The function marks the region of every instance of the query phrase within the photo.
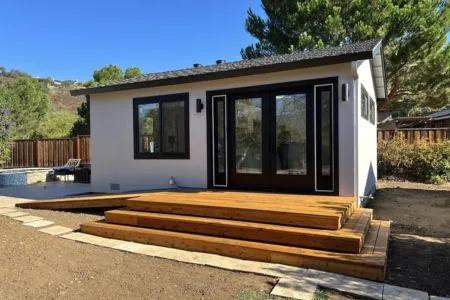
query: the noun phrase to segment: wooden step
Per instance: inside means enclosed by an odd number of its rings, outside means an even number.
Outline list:
[[[30,202],[20,203],[16,204],[16,206],[21,208],[38,209],[58,210],[71,209],[103,208],[126,207],[126,200],[133,197],[137,197],[139,195],[110,195],[94,196],[90,196],[71,198],[58,199],[44,200],[39,200]]]
[[[276,263],[316,269],[374,280],[383,280],[385,274],[387,243],[389,232],[389,221],[371,221],[371,229],[368,233],[367,241],[376,241],[368,248],[366,253],[357,254],[347,253],[342,253],[271,244],[219,237],[169,231],[123,225],[111,224],[99,222],[92,222],[81,225],[81,231],[85,233],[110,238],[181,249],[186,250],[210,253],[245,259]]]
[[[335,230],[340,229],[342,225],[354,210],[354,202],[351,198],[329,197],[311,198],[299,195],[278,195],[258,200],[258,197],[267,197],[263,194],[251,193],[253,197],[235,193],[222,198],[217,196],[224,194],[211,192],[197,193],[169,192],[162,192],[158,193],[151,193],[127,200],[127,207],[133,210],[160,213],[227,219],[304,227]]]
[[[340,230],[329,230],[305,228],[270,224],[211,218],[156,213],[125,210],[112,210],[105,213],[106,223],[127,225],[182,232],[217,236],[265,242],[277,244],[338,251],[343,252],[359,253],[362,247],[364,239],[372,218],[372,210],[368,209],[357,209]]]

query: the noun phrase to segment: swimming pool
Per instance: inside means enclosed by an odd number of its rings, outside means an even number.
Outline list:
[[[41,182],[53,181],[53,173],[52,169],[46,168],[23,168],[21,169],[6,169],[0,170],[0,187],[9,186],[16,186],[32,184],[36,183]]]

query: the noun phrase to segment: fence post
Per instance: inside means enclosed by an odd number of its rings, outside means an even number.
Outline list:
[[[33,163],[35,167],[39,167],[39,153],[38,140],[34,140],[33,144],[34,152],[33,150],[34,154],[33,152],[34,161]]]
[[[77,153],[76,154],[76,158],[81,159],[81,152],[80,154],[81,150],[80,147],[81,147],[80,143],[80,139],[79,135],[77,135],[76,140],[76,149]]]

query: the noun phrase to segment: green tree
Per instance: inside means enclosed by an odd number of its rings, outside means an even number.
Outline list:
[[[123,72],[121,68],[116,65],[114,65],[110,64],[98,70],[94,70],[93,76],[94,82],[102,84],[117,80],[119,80],[123,79]]]
[[[129,79],[141,76],[143,75],[142,70],[138,67],[128,67],[125,71],[124,75],[124,79]]]
[[[0,99],[0,168],[9,159],[10,149],[10,127],[11,123],[10,122],[10,118],[8,112],[7,112],[5,104],[1,98]]]
[[[448,0],[380,0],[376,1],[360,0],[313,0],[309,1],[299,0],[261,0],[266,17],[259,16],[249,9],[246,24],[246,30],[259,41],[241,50],[242,58],[248,59],[275,54],[289,53],[307,48],[333,46],[343,42],[353,42],[380,37],[384,38],[386,70],[388,83],[388,98],[390,105],[400,107],[407,111],[419,106],[441,107],[450,103],[450,64],[449,45],[445,40],[450,28],[450,5]]]
[[[89,135],[90,133],[90,121],[89,104],[89,100],[86,100],[86,102],[82,103],[80,107],[77,108],[78,118],[73,125],[72,129],[71,130],[71,136],[84,135]]]
[[[12,126],[10,134],[12,139],[27,139],[35,137],[40,122],[46,118],[51,109],[51,101],[43,86],[38,79],[22,76],[13,79],[0,82],[0,100],[5,106],[7,111],[9,111],[9,116]]]
[[[34,138],[63,138],[67,137],[71,135],[71,130],[74,124],[77,119],[77,115],[72,112],[60,111],[49,113],[45,119],[41,121],[37,129]]]

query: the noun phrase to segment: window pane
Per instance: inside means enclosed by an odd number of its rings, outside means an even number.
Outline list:
[[[162,102],[162,153],[185,153],[185,118],[184,101],[178,101],[176,102]]]
[[[361,84],[361,116],[366,119],[368,120],[368,110],[369,112],[368,94],[364,87]]]
[[[321,154],[321,160],[322,164],[321,173],[323,176],[327,176],[331,175],[331,154],[332,156],[331,140],[331,95],[330,91],[322,91],[321,94],[321,147],[322,145]]]
[[[235,115],[236,133],[235,131],[236,145],[235,153],[236,161],[236,173],[245,173],[258,174],[262,173],[262,113],[261,108],[262,102],[262,98],[253,98],[251,99],[239,99],[235,101]]]
[[[276,138],[277,160],[277,174],[307,175],[307,169],[306,112],[306,94],[296,94],[294,95],[282,95],[276,96]]]
[[[159,120],[159,103],[152,103],[150,104],[143,104],[138,106],[139,118],[139,152],[144,153],[160,153],[160,143],[159,139],[160,135]]]
[[[214,184],[217,185],[226,185],[226,144],[225,111],[225,97],[216,97],[213,99],[214,109],[213,115],[214,119],[214,130],[213,134],[214,142],[214,161],[215,165]]]
[[[222,100],[220,101],[216,101],[215,106],[216,112],[216,122],[215,126],[216,142],[215,146],[216,148],[216,163],[217,161],[216,171],[219,173],[225,173],[225,160],[226,156],[225,151],[225,122],[224,115],[225,117],[224,106],[224,101]]]

